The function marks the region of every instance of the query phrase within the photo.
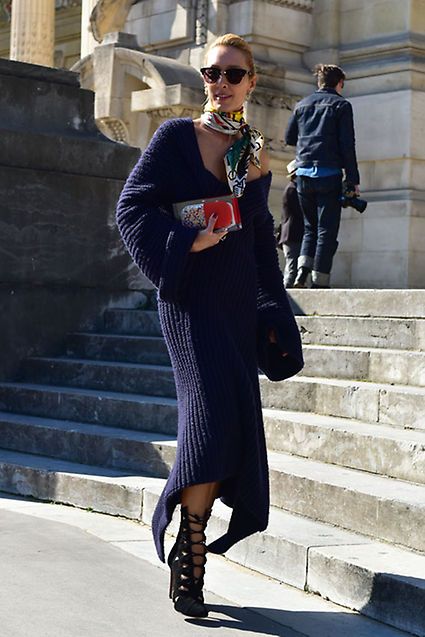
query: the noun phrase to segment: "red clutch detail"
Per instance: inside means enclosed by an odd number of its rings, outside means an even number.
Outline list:
[[[240,211],[237,198],[232,197],[222,197],[183,202],[177,203],[173,205],[175,216],[187,227],[203,229],[207,226],[209,219],[213,213],[218,217],[213,231],[234,231],[242,228]]]

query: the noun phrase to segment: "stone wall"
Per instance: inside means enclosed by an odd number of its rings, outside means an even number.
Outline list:
[[[1,127],[0,164],[0,319],[0,379],[12,378],[19,362],[27,354],[58,351],[66,331],[95,326],[104,308],[110,305],[134,305],[144,296],[137,291],[147,284],[132,265],[115,227],[114,214],[116,201],[126,177],[139,154],[138,150],[114,143],[102,136],[96,127],[93,116],[93,93],[80,89],[76,74],[22,63],[0,60]]]

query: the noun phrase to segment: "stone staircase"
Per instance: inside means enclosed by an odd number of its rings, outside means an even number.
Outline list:
[[[299,290],[291,294],[305,346],[306,365],[303,374],[279,384],[261,378],[265,425],[269,451],[272,508],[268,531],[241,542],[228,553],[228,558],[296,587],[310,591],[390,625],[421,637],[425,636],[425,291]],[[68,335],[65,356],[24,360],[19,380],[0,384],[0,490],[65,503],[149,522],[175,454],[177,411],[172,373],[155,311],[118,309],[105,312],[103,333],[80,333]],[[209,528],[210,539],[223,532],[230,511],[218,501]]]

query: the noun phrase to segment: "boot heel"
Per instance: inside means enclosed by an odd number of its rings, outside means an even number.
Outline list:
[[[173,573],[171,570],[170,574],[169,591],[169,598],[172,599],[173,597],[174,582],[173,579]]]

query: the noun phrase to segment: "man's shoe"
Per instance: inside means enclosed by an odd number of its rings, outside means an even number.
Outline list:
[[[296,288],[305,288],[307,279],[311,271],[311,270],[303,266],[303,267],[298,268],[297,274],[293,287]]]
[[[312,273],[312,288],[329,288],[330,286],[330,274],[328,273],[324,273],[319,271],[313,270]]]

